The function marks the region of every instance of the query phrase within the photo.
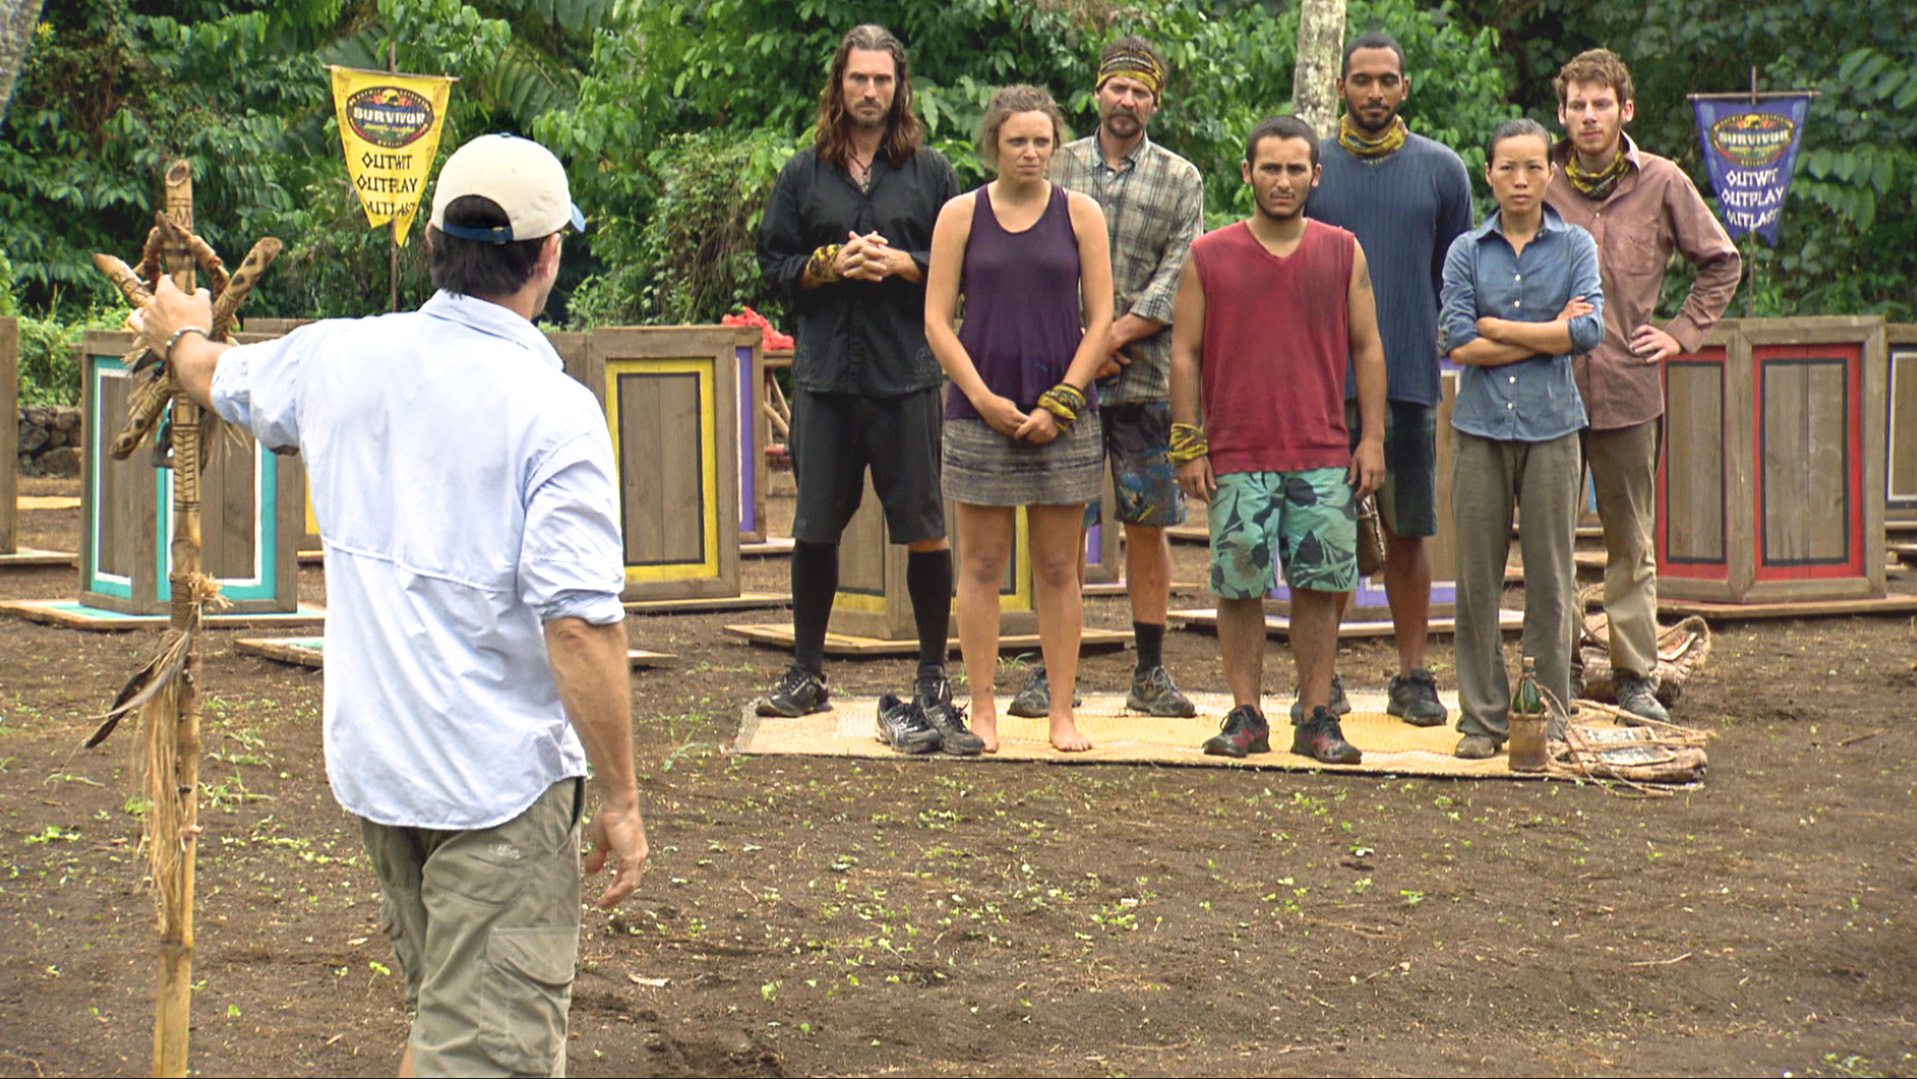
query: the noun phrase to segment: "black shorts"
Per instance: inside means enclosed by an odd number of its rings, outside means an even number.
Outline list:
[[[900,544],[940,538],[946,534],[941,488],[940,460],[943,401],[937,387],[891,398],[875,399],[857,395],[796,390],[792,400],[792,421],[788,441],[798,492],[792,536],[802,542],[836,544],[861,503],[867,468],[884,511],[891,542]]]

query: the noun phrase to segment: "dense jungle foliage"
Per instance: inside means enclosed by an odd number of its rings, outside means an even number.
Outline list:
[[[849,0],[62,0],[45,8],[0,135],[0,302],[25,317],[27,394],[53,400],[75,392],[63,346],[82,324],[112,322],[112,297],[87,260],[94,250],[135,255],[158,199],[162,163],[183,154],[195,163],[199,227],[233,258],[259,235],[280,235],[288,247],[249,306],[255,315],[326,316],[380,311],[387,305],[387,233],[368,230],[345,175],[324,65],[384,68],[391,49],[400,70],[457,76],[441,154],[482,131],[516,131],[547,141],[568,163],[591,229],[572,244],[553,314],[573,323],[710,321],[744,303],[776,315],[750,255],[760,206],[779,165],[807,139],[827,61],[842,32],[860,21],[883,20],[912,47],[912,76],[932,140],[971,182],[983,177],[973,133],[991,87],[1013,81],[1044,82],[1060,97],[1081,134],[1095,124],[1090,87],[1098,48],[1117,33],[1142,32],[1163,44],[1175,73],[1152,135],[1201,166],[1214,225],[1248,208],[1237,170],[1243,134],[1260,116],[1288,109],[1297,22],[1295,0],[947,0],[885,4]],[[1382,26],[1406,44],[1414,88],[1404,114],[1414,129],[1455,146],[1477,170],[1482,139],[1501,118],[1526,113],[1556,129],[1550,75],[1577,50],[1603,43],[1627,57],[1638,81],[1634,138],[1682,163],[1709,192],[1685,93],[1762,87],[1818,89],[1778,248],[1759,250],[1758,314],[1880,313],[1911,321],[1917,281],[1917,5],[1872,5],[1869,19],[1830,0],[1752,0],[1705,8],[1679,0],[1350,0],[1347,32]],[[410,240],[400,260],[400,304],[416,305],[429,292],[421,243]]]

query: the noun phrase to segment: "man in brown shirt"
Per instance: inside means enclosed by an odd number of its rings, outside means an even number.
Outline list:
[[[1656,633],[1656,562],[1653,541],[1655,478],[1664,408],[1661,365],[1667,358],[1697,349],[1730,302],[1743,270],[1738,252],[1688,176],[1670,160],[1640,150],[1622,130],[1634,115],[1633,83],[1624,62],[1608,49],[1581,52],[1557,75],[1558,119],[1567,137],[1553,149],[1558,168],[1546,196],[1566,222],[1586,228],[1597,241],[1604,294],[1604,337],[1595,351],[1574,357],[1574,372],[1590,418],[1586,447],[1607,553],[1604,594],[1620,707],[1649,719],[1669,718],[1655,697]],[[1698,268],[1696,281],[1676,318],[1660,327],[1653,320],[1666,266],[1673,249]]]

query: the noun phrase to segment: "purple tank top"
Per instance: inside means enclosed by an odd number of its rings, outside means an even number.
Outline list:
[[[1020,233],[1007,232],[996,218],[986,186],[977,189],[974,217],[966,249],[961,283],[965,300],[959,338],[987,386],[1029,411],[1041,394],[1061,382],[1084,335],[1080,305],[1080,268],[1077,238],[1072,226],[1066,190],[1054,185],[1047,207],[1034,226]],[[980,418],[966,395],[954,391],[947,394],[946,418]]]

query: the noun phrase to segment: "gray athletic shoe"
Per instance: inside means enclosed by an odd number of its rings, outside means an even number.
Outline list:
[[[900,753],[915,755],[929,753],[940,748],[941,738],[939,730],[933,726],[917,703],[904,701],[894,694],[885,694],[878,699],[876,712],[875,739]]]
[[[1653,685],[1649,679],[1622,671],[1616,673],[1616,695],[1619,708],[1638,717],[1658,722],[1669,722],[1669,713],[1656,698]]]
[[[1195,705],[1176,685],[1166,669],[1161,664],[1146,671],[1135,671],[1126,702],[1127,709],[1158,717],[1189,718],[1196,716]]]
[[[964,710],[953,702],[950,683],[943,670],[921,671],[916,683],[913,702],[940,735],[940,748],[949,755],[964,756],[978,755],[984,751],[984,740],[966,726]]]
[[[1408,724],[1419,727],[1430,727],[1443,724],[1448,719],[1448,710],[1439,699],[1434,678],[1425,667],[1415,667],[1408,676],[1393,676],[1388,685],[1388,714],[1402,718]]]
[[[1050,698],[1050,688],[1046,668],[1041,664],[1034,667],[1026,685],[1015,696],[1007,710],[1009,715],[1027,718],[1045,718],[1049,716]],[[1081,706],[1082,700],[1075,694],[1073,700],[1074,707]]]
[[[1482,734],[1466,734],[1460,740],[1455,750],[1455,756],[1460,759],[1473,760],[1489,759],[1498,755],[1502,748],[1502,742],[1488,735]]]
[[[1352,706],[1346,694],[1341,675],[1334,673],[1331,682],[1327,711],[1334,717],[1340,717],[1352,712]],[[1294,725],[1303,725],[1307,719],[1300,692],[1295,691],[1294,702],[1289,713]]]
[[[777,685],[771,691],[756,702],[756,713],[761,716],[794,718],[828,710],[830,706],[828,690],[821,676],[795,664],[790,666]]]
[[[1028,718],[1043,718],[1049,716],[1050,688],[1045,667],[1041,665],[1033,668],[1026,684],[1014,697],[1007,710],[1010,715]]]

